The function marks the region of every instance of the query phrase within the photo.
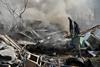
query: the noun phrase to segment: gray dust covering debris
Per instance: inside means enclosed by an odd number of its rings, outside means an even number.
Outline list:
[[[99,67],[99,63],[98,65],[100,59],[98,59],[100,54],[100,15],[100,9],[99,0],[51,0],[0,0],[0,67],[6,67],[4,66],[11,67],[74,67],[72,66],[79,67]]]

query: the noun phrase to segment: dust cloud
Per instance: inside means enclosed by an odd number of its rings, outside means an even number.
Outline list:
[[[95,5],[94,7],[95,2],[92,0],[28,0],[28,4],[26,10],[23,14],[23,16],[22,14],[25,23],[32,23],[36,20],[39,20],[43,22],[45,26],[46,25],[53,24],[58,25],[56,26],[60,28],[60,30],[65,31],[69,31],[69,22],[67,18],[70,17],[78,23],[82,31],[83,30],[89,28],[94,25],[99,24],[95,22],[95,10],[94,12]],[[0,10],[0,17],[1,23],[5,25],[5,29],[7,29],[15,24],[21,22],[19,21],[15,22],[13,19],[13,17],[9,12],[6,7],[3,6],[5,6],[1,1],[0,3],[0,8],[3,10]],[[12,9],[16,11],[16,13],[19,13],[21,9],[23,9],[25,4],[24,1],[25,0],[1,0],[8,3]],[[19,20],[17,16],[16,18],[18,20]]]

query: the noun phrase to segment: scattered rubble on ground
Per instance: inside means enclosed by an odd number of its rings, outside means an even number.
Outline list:
[[[36,23],[34,27],[34,25],[28,26],[23,30],[14,30],[14,31],[7,34],[0,35],[0,45],[1,43],[0,50],[0,61],[1,59],[0,64],[1,66],[6,65],[13,67],[67,67],[71,66],[86,67],[93,67],[93,65],[90,58],[93,57],[97,58],[100,54],[100,36],[99,38],[100,32],[100,25],[98,25],[84,32],[81,32],[81,35],[79,35],[79,41],[76,39],[78,38],[73,38],[73,40],[72,39],[72,38],[68,36],[67,38],[64,37],[64,33],[58,29],[53,25],[47,26],[48,27],[43,27],[42,28],[41,23],[37,24]],[[79,42],[81,43],[77,46],[73,45],[76,44]],[[73,41],[74,42],[75,39],[75,43],[70,43]]]

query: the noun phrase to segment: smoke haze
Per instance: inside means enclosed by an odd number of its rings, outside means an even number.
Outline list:
[[[40,20],[44,22],[44,24],[48,25],[49,24],[54,24],[58,25],[59,28],[63,31],[69,31],[69,22],[67,18],[70,17],[78,23],[81,29],[82,30],[86,30],[84,29],[90,28],[95,25],[100,24],[99,20],[100,16],[98,15],[100,10],[98,8],[100,8],[100,7],[98,7],[99,5],[99,0],[94,0],[96,1],[92,0],[29,0],[28,3],[27,8],[23,15],[23,18],[26,23],[32,22],[36,20]],[[4,24],[6,29],[9,27],[10,27],[15,24],[17,23],[13,20],[13,17],[5,7],[5,5],[0,2],[0,9],[3,9],[1,10],[0,11],[0,19],[2,24]],[[24,0],[1,0],[7,2],[10,6],[10,7],[16,11],[16,13],[19,13],[22,8],[23,10],[24,6]],[[15,18],[18,19],[18,17]],[[16,21],[19,22],[21,21]]]

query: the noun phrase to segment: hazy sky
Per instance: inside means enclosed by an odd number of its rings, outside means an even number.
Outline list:
[[[100,23],[100,0],[95,0],[95,6],[94,10],[95,8],[95,13],[96,21],[99,25]]]
[[[29,0],[28,5],[28,7],[24,15],[25,19],[28,20],[32,21],[32,20],[36,18],[36,19],[40,19],[44,20],[51,22],[58,23],[63,29],[65,26],[65,30],[66,29],[68,25],[67,26],[68,20],[66,18],[69,16],[71,16],[73,20],[74,20],[80,25],[81,29],[87,28],[91,28],[91,26],[96,26],[94,25],[100,24],[100,0]],[[8,25],[8,26],[15,22],[13,19],[14,19],[6,8],[4,8],[5,6],[1,3],[0,2],[0,7],[1,11],[0,9],[1,14],[0,17],[0,21],[4,24]],[[18,12],[19,14],[19,12],[24,6],[24,0],[1,0],[4,1],[8,1],[11,7],[12,8],[16,10],[16,12]],[[7,27],[6,25],[5,27]]]

